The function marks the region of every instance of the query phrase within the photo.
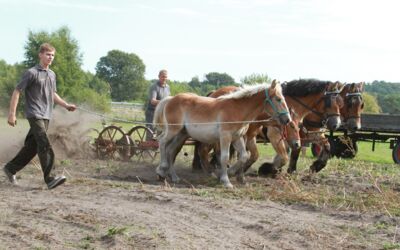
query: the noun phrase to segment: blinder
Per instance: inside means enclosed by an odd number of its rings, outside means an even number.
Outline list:
[[[363,101],[362,94],[360,92],[356,92],[354,93],[347,93],[345,97],[346,99],[346,105],[348,109],[352,107],[355,104],[356,100],[360,100],[363,106]]]

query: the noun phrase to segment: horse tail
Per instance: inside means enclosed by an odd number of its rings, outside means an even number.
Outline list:
[[[164,109],[166,105],[172,97],[170,96],[167,97],[160,101],[156,107],[154,114],[153,121],[153,125],[156,131],[157,130],[163,131],[164,123]]]

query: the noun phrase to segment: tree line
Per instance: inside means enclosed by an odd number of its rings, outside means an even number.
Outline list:
[[[2,107],[8,107],[11,94],[17,83],[25,70],[38,64],[38,49],[43,42],[50,42],[56,49],[56,55],[51,69],[57,74],[57,91],[68,100],[104,112],[109,111],[111,101],[143,102],[146,100],[148,87],[158,79],[145,79],[146,66],[138,55],[117,50],[112,50],[98,60],[94,73],[82,70],[82,54],[79,49],[78,41],[72,37],[69,28],[64,26],[53,32],[40,31],[36,32],[30,31],[24,47],[24,61],[11,65],[0,59],[0,100]],[[172,95],[183,92],[190,92],[203,95],[221,87],[231,85],[252,84],[272,81],[267,74],[254,74],[243,77],[238,84],[228,73],[208,72],[201,81],[197,75],[187,82],[169,80]],[[375,81],[365,85],[364,99],[366,112],[375,113],[383,112],[388,113],[400,113],[400,84],[381,81]],[[23,105],[20,104],[17,109],[21,112]]]

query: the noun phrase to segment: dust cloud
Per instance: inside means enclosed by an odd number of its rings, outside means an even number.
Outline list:
[[[55,153],[57,159],[76,158],[74,159],[90,158],[94,158],[94,151],[91,145],[93,138],[89,136],[96,136],[96,133],[92,129],[92,127],[99,123],[99,118],[91,114],[85,113],[79,110],[73,112],[69,112],[57,106],[54,110],[52,119],[49,126],[48,135]],[[7,125],[7,117],[3,116],[1,120],[3,124],[0,125],[0,164],[4,164],[12,159],[22,147],[26,136],[29,130],[29,124],[25,118],[18,119],[17,126],[13,127]]]

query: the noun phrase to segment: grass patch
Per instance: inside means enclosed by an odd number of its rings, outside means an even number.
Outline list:
[[[128,227],[112,227],[107,230],[107,236],[109,237],[113,237],[117,235],[125,235],[127,233],[128,229]]]

